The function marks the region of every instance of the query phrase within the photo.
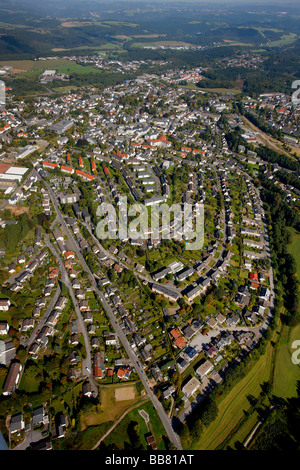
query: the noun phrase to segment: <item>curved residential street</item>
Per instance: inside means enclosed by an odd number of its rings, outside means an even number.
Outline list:
[[[160,418],[168,436],[173,445],[180,451],[182,448],[180,438],[174,430],[171,422],[162,405],[156,396],[152,391],[150,387],[149,381],[137,356],[130,346],[126,337],[123,331],[116,320],[113,312],[111,308],[108,304],[104,296],[97,286],[97,280],[86,263],[81,253],[78,245],[68,227],[60,210],[58,202],[52,189],[48,183],[44,182],[49,194],[57,215],[57,218],[63,229],[73,250],[84,270],[87,274],[93,290],[97,295],[101,302],[103,307],[111,322],[112,326],[117,334],[131,362],[140,378],[142,383],[156,410]],[[93,376],[91,368],[86,368],[87,374],[91,379]]]

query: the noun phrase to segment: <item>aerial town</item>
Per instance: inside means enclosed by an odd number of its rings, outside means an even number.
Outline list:
[[[103,399],[113,389],[116,408],[122,404],[149,403],[152,411],[139,412],[147,427],[147,445],[153,449],[183,449],[185,436],[179,430],[193,414],[196,407],[219,390],[234,366],[253,356],[270,328],[274,315],[276,290],[269,233],[274,231],[260,191],[272,184],[281,193],[283,202],[294,208],[300,208],[299,166],[294,169],[292,155],[300,156],[299,105],[293,104],[290,93],[264,93],[255,98],[224,91],[206,91],[200,87],[205,67],[181,68],[170,63],[168,71],[144,73],[143,66],[163,63],[149,60],[112,61],[100,53],[93,55],[64,55],[63,59],[120,74],[135,71],[136,78],[100,89],[95,86],[67,87],[69,76],[53,68],[43,70],[38,82],[46,87],[56,80],[62,80],[63,92],[38,93],[30,99],[21,99],[13,88],[7,87],[5,104],[0,107],[0,390],[1,394],[0,409],[1,430],[11,449],[64,449],[83,430],[95,424],[111,423],[118,417],[108,418],[113,405]],[[175,217],[171,222],[171,233],[164,237],[166,226],[162,222],[156,234],[149,223],[137,236],[99,238],[97,229],[103,218],[98,209],[109,205],[108,224],[118,223],[123,216],[123,200],[130,206],[141,204],[148,213],[161,204],[185,206],[204,212],[203,246],[196,250],[188,250],[184,231],[178,232]],[[221,58],[216,67],[256,67],[262,60],[258,54],[244,53],[234,60]],[[4,81],[13,74],[12,68],[3,66],[1,76]],[[154,433],[151,412],[161,421],[159,431]],[[39,57],[37,61],[55,61],[56,57]],[[289,161],[273,157],[279,150]],[[108,426],[94,445],[101,445]],[[273,139],[283,134],[281,148]]]

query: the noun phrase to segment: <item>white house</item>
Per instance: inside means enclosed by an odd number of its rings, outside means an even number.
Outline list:
[[[8,311],[11,304],[10,300],[8,299],[0,299],[0,311]]]

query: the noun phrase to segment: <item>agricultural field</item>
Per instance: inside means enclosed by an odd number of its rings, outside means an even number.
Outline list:
[[[300,366],[296,364],[293,364],[291,356],[293,352],[292,345],[295,340],[299,340],[300,336],[300,325],[295,326],[297,327],[291,328],[284,326],[281,335],[278,350],[276,354],[276,358],[274,374],[273,388],[274,395],[284,398],[289,398],[297,395],[296,390],[297,383],[300,379]]]
[[[298,37],[296,33],[290,33],[288,34],[283,34],[280,39],[270,42],[269,42],[266,44],[270,47],[278,47],[288,45],[294,43],[297,39]]]
[[[300,233],[291,230],[292,239],[291,242],[290,246],[289,251],[294,257],[296,261],[297,265],[297,274],[299,282],[300,280]]]
[[[270,341],[264,355],[262,355],[246,376],[240,380],[225,397],[218,402],[218,398],[216,401],[218,405],[218,415],[215,420],[203,433],[195,448],[202,450],[211,450],[223,447],[225,441],[227,446],[231,442],[241,442],[246,438],[249,431],[251,431],[252,424],[256,424],[253,415],[251,418],[251,423],[244,422],[245,415],[251,407],[248,398],[250,396],[257,397],[261,391],[260,384],[269,380],[272,368],[272,357],[274,349]]]
[[[16,74],[29,72],[34,73],[41,73],[47,69],[56,69],[63,65],[70,64],[70,61],[66,59],[50,59],[46,60],[42,60],[38,61],[30,60],[18,60],[0,61],[0,68],[8,66],[13,68],[9,71],[12,73],[16,73]]]
[[[4,61],[0,61],[0,69],[4,66],[12,67],[9,73],[17,75],[19,77],[34,77],[40,75],[46,70],[51,69],[67,75],[74,73],[80,74],[103,73],[102,71],[92,66],[85,66],[78,64],[74,61],[62,58],[60,59],[50,59],[35,61],[28,60]],[[98,50],[118,49],[120,46],[110,43],[97,47]],[[84,46],[79,49],[84,49]],[[90,48],[94,50],[96,48]]]
[[[180,41],[170,41],[166,40],[164,41],[142,42],[136,42],[132,44],[132,47],[136,47],[140,48],[147,47],[180,47],[182,46],[193,47],[193,44],[188,43]]]
[[[274,388],[274,394],[283,398],[287,398],[296,396],[296,387],[297,383],[300,379],[300,366],[296,364],[293,364],[291,357],[293,352],[292,345],[294,341],[299,340],[300,336],[300,325],[291,328],[287,326],[284,326],[280,337],[279,347],[276,356],[276,360],[274,374],[274,380],[273,384]],[[300,278],[300,234],[292,230],[292,240],[288,251],[294,256],[297,266],[297,275],[299,280]]]

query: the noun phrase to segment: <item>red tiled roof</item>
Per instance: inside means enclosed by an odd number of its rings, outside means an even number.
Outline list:
[[[0,163],[0,174],[4,174],[11,166],[10,164],[4,163]]]
[[[170,334],[174,337],[172,338],[176,339],[180,337],[180,331],[178,329],[174,329],[170,331]]]
[[[54,168],[59,168],[59,165],[55,163],[44,161],[43,162],[43,166],[48,166]]]
[[[94,367],[94,377],[97,377],[102,378],[103,376],[103,372],[101,368],[99,368],[96,364]]]
[[[87,179],[93,180],[94,178],[95,180],[95,176],[89,174],[85,172],[78,170],[74,171],[76,172],[76,174]]]
[[[61,169],[62,171],[66,171],[72,173],[75,171],[74,168],[67,166],[63,166],[62,164]]]
[[[184,338],[180,337],[179,337],[174,341],[174,345],[179,348],[182,348],[187,342]]]

